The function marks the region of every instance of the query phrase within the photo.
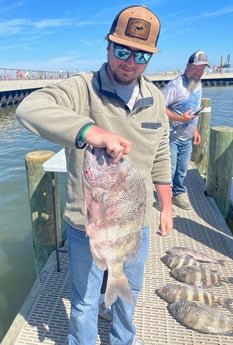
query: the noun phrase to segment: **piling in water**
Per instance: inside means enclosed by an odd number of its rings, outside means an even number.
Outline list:
[[[39,274],[47,260],[51,252],[56,248],[55,233],[55,228],[57,232],[58,243],[62,243],[61,221],[60,216],[60,207],[57,176],[52,176],[52,173],[43,171],[42,166],[43,163],[54,155],[54,151],[36,151],[30,152],[25,156],[25,160],[27,176],[28,191],[30,206],[32,229],[33,246],[35,263],[35,269],[37,274]]]
[[[201,103],[201,107],[204,107],[203,111],[200,113],[198,123],[198,130],[201,136],[201,141],[199,145],[193,145],[192,156],[192,161],[194,161],[198,170],[203,178],[205,178],[207,173],[208,165],[209,144],[210,128],[211,105],[211,99],[206,98],[202,98]]]
[[[210,131],[209,158],[207,177],[207,193],[214,198],[224,218],[226,219],[229,212],[230,206],[230,198],[233,169],[233,127],[218,126],[216,127],[212,127]]]

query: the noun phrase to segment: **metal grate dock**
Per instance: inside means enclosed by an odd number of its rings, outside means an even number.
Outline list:
[[[136,308],[135,319],[138,338],[143,340],[145,345],[229,345],[233,343],[233,338],[229,336],[202,334],[186,328],[177,322],[167,311],[167,303],[158,297],[155,292],[157,288],[173,280],[169,275],[169,269],[160,261],[160,257],[164,254],[166,250],[174,246],[183,246],[190,247],[207,254],[217,259],[225,259],[226,265],[222,266],[214,264],[208,264],[209,268],[215,269],[225,276],[233,276],[233,237],[213,200],[204,195],[205,186],[202,179],[197,171],[191,168],[188,172],[187,181],[190,199],[194,206],[192,211],[184,211],[174,206],[174,229],[169,237],[164,238],[156,234],[158,226],[159,214],[158,210],[154,207],[151,232],[150,252],[147,262],[145,273],[143,290],[140,295]],[[39,344],[48,345],[54,344],[59,345],[65,345],[70,307],[69,296],[69,273],[67,257],[67,253],[61,253],[61,272],[57,272],[55,254],[53,252],[48,262],[32,288],[31,292],[2,342],[2,345],[35,345]],[[108,338],[109,323],[99,318],[99,331],[97,345],[109,345]],[[233,285],[225,284],[209,290],[221,296],[233,298]],[[225,314],[233,315],[223,308],[219,307]]]

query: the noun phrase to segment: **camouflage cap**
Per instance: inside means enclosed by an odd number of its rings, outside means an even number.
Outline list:
[[[160,29],[160,22],[157,16],[150,10],[144,6],[131,6],[122,10],[115,18],[112,24],[110,31],[107,36],[107,39],[116,43],[128,46],[148,52],[153,53],[158,52],[157,43],[159,37]]]

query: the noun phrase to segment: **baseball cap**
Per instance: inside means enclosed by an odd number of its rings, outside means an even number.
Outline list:
[[[188,63],[196,65],[202,65],[204,64],[208,66],[209,68],[210,66],[208,62],[208,59],[207,55],[204,51],[198,50],[200,51],[197,51],[191,55],[188,61]]]
[[[159,37],[160,29],[160,22],[157,16],[150,10],[144,6],[139,6],[131,6],[124,9],[118,13],[113,22],[107,37],[111,41],[120,44],[128,46],[148,52],[153,53],[158,52],[157,43]]]

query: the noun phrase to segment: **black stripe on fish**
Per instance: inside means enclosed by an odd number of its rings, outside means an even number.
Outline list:
[[[208,287],[217,286],[221,285],[222,282],[231,283],[231,285],[233,281],[233,277],[224,277],[217,273],[213,271],[207,269],[201,266],[199,267],[185,266],[181,266],[183,267],[173,269],[171,270],[170,275],[174,278],[182,282],[183,282],[201,287]]]

